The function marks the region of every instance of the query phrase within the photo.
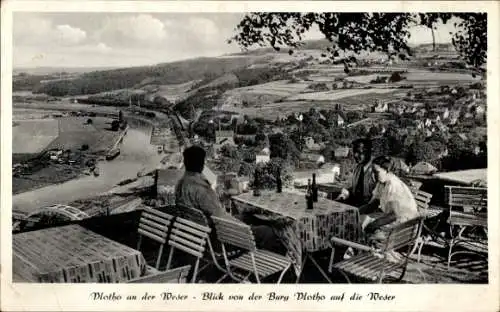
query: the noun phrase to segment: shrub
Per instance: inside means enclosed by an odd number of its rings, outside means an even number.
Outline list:
[[[397,82],[402,80],[405,79],[405,78],[401,76],[400,72],[393,72],[389,78],[388,81],[392,83],[393,82]]]

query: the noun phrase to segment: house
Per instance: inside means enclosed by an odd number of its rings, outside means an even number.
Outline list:
[[[424,117],[427,112],[428,111],[424,108],[420,108],[417,112],[415,112],[416,117],[420,118]]]
[[[432,122],[430,118],[426,118],[424,122],[424,126],[426,127],[430,127],[432,124]]]
[[[409,107],[406,107],[405,109],[405,113],[414,114],[417,112],[417,107],[413,106]]]
[[[445,108],[443,112],[442,113],[442,119],[444,120],[449,118],[450,114],[450,112],[448,108]]]
[[[448,120],[447,120],[449,125],[455,125],[457,122],[460,116],[460,111],[456,109],[454,109],[450,111]]]
[[[464,141],[468,141],[468,138],[466,134],[464,133],[458,133],[458,137],[463,141],[466,142]]]
[[[335,126],[340,127],[341,127],[345,124],[345,120],[340,113],[336,113],[331,116],[332,120],[332,122]]]
[[[270,161],[270,152],[269,148],[266,147],[261,150],[261,151],[256,154],[256,163],[266,163]]]
[[[379,112],[377,113],[387,112],[388,110],[388,103],[384,101],[377,100],[375,105],[373,106],[372,107],[372,112]]]
[[[427,115],[427,119],[428,119],[432,122],[437,122],[441,121],[441,117],[440,114],[435,111],[429,111]]]
[[[300,155],[300,159],[304,161],[307,161],[315,163],[318,165],[324,164],[325,163],[325,159],[323,155],[312,153],[303,153]]]
[[[316,175],[316,181],[318,184],[329,183],[334,183],[337,179],[340,173],[340,166],[337,164],[326,164],[318,169],[314,169],[302,171],[295,171],[293,175],[294,177],[294,187],[300,187],[307,186],[308,182],[308,179],[312,179],[312,174],[315,173]]]
[[[346,158],[350,156],[350,151],[351,151],[349,147],[339,147],[334,150],[334,154],[335,158]]]
[[[483,116],[486,112],[486,110],[484,106],[482,105],[477,105],[476,104],[475,109],[476,116]]]
[[[323,143],[316,143],[314,139],[311,137],[306,137],[305,140],[305,145],[307,150],[314,152],[318,152],[322,150],[325,146],[325,144]]]

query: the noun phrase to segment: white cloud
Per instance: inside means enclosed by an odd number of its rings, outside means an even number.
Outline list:
[[[87,35],[85,31],[79,28],[76,28],[66,24],[64,25],[54,25],[51,20],[38,17],[23,18],[25,19],[15,18],[14,21],[14,31],[13,33],[14,45],[43,46],[52,45],[55,43],[63,45],[75,45],[81,43],[86,39]]]
[[[201,38],[210,38],[214,36],[219,34],[219,30],[215,22],[207,18],[199,17],[192,17],[194,18],[189,18],[186,24],[186,29],[190,30]]]
[[[98,43],[95,47],[97,51],[104,53],[106,53],[112,50],[111,48],[104,43],[100,42],[101,43]]]
[[[85,40],[87,36],[86,32],[78,28],[71,27],[70,25],[58,25],[56,28],[57,36],[62,44],[66,44],[75,45]]]
[[[143,14],[136,16],[109,18],[106,20],[101,30],[97,31],[96,38],[101,41],[111,45],[126,46],[138,43],[149,45],[158,45],[166,37],[165,26],[161,21],[151,16],[151,15]]]

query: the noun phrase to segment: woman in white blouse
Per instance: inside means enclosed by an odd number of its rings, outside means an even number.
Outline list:
[[[407,185],[399,178],[394,174],[390,172],[391,164],[391,158],[385,156],[381,156],[373,159],[373,170],[377,180],[377,185],[374,190],[372,198],[369,203],[360,208],[361,220],[363,225],[363,229],[368,238],[368,242],[379,247],[380,247],[387,237],[387,231],[384,231],[382,227],[391,226],[402,223],[420,216],[415,198]]]

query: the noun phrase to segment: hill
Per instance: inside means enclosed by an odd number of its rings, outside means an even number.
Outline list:
[[[244,57],[200,58],[157,65],[94,71],[80,74],[70,79],[54,80],[50,80],[59,78],[52,75],[35,76],[29,75],[17,76],[13,84],[13,91],[19,91],[32,89],[35,93],[45,93],[55,96],[60,96],[86,94],[96,94],[102,92],[120,89],[132,88],[148,79],[158,85],[179,84],[195,80],[210,81],[229,72],[245,67],[254,63],[267,61],[261,57],[249,56]],[[50,81],[42,82],[44,80]]]

